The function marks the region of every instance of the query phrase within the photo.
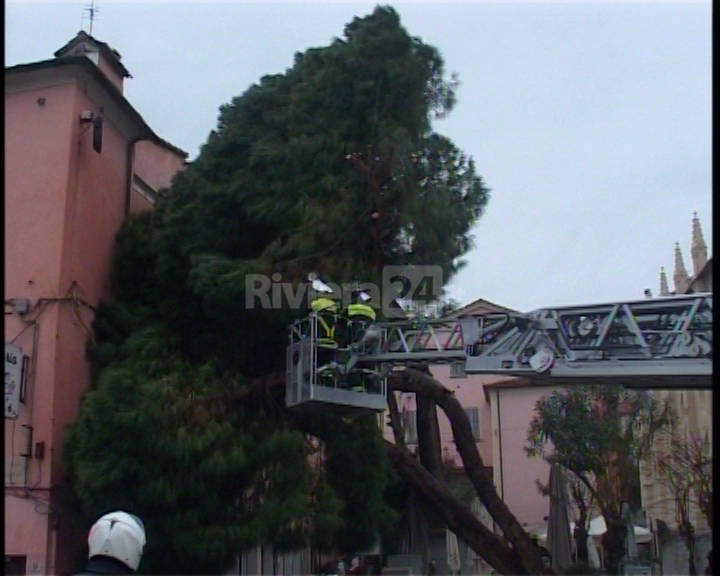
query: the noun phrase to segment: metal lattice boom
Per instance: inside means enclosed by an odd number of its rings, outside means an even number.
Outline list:
[[[675,388],[712,386],[712,293],[704,293],[641,301],[541,309],[527,314],[501,313],[467,316],[449,320],[379,323],[381,335],[375,349],[358,357],[358,362],[364,364],[404,364],[414,362],[445,363],[463,363],[466,373],[489,373],[561,380],[565,383],[612,380],[625,386]]]

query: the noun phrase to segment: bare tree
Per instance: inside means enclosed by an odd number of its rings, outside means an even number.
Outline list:
[[[690,575],[698,574],[695,562],[696,536],[696,528],[692,522],[691,513],[692,504],[695,504],[706,519],[708,525],[712,530],[712,459],[708,441],[696,434],[684,435],[673,432],[670,441],[670,450],[658,457],[658,470],[664,483],[670,489],[674,502],[676,520],[679,534],[688,552],[688,571]]]

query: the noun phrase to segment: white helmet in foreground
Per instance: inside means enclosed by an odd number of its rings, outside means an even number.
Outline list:
[[[89,558],[97,556],[104,556],[116,559],[136,572],[140,562],[146,542],[146,536],[142,521],[136,516],[121,511],[117,511],[106,514],[99,518],[91,528],[88,536]]]

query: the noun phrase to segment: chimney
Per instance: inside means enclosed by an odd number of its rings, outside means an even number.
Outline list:
[[[675,266],[673,280],[674,278],[675,292],[678,294],[683,294],[687,289],[690,280],[684,264],[680,247],[678,242],[675,243]]]
[[[105,76],[118,90],[122,95],[124,78],[132,77],[128,71],[121,62],[121,55],[105,43],[97,40],[81,30],[73,39],[54,53],[56,58],[63,58],[83,56],[92,61]]]
[[[703,235],[700,223],[696,212],[693,213],[692,228],[692,236],[691,255],[693,263],[693,275],[696,277],[707,262],[707,247]]]

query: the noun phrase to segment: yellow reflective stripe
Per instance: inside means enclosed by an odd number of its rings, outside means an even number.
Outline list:
[[[318,346],[324,348],[333,348],[333,349],[338,347],[338,343],[334,340],[330,338],[318,338],[317,341]]]
[[[311,303],[311,307],[313,311],[317,312],[327,310],[334,312],[337,310],[336,304],[333,300],[326,298],[318,298]]]
[[[348,307],[348,317],[362,315],[370,318],[375,321],[376,315],[374,309],[369,306],[362,304],[350,304]]]
[[[334,337],[334,325],[332,326],[328,325],[328,324],[323,317],[318,315],[318,320],[324,330],[326,336],[327,336],[331,339],[335,338]]]

